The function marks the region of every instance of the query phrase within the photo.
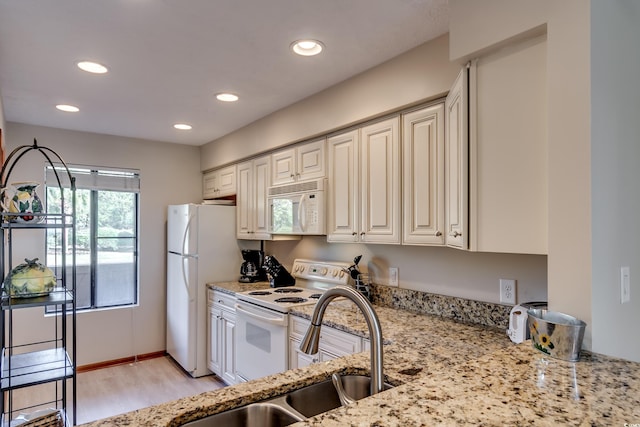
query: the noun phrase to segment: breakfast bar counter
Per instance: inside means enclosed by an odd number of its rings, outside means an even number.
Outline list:
[[[494,426],[517,425],[627,426],[640,425],[640,364],[586,352],[574,363],[550,358],[533,349],[529,341],[516,345],[508,339],[503,329],[458,322],[436,316],[381,306],[375,306],[382,328],[384,342],[384,379],[396,387],[340,408],[312,417],[293,426],[374,426],[489,425]],[[370,366],[369,353],[364,352],[213,391],[85,424],[86,427],[124,426],[175,427],[190,421],[250,403],[266,399],[325,380],[333,373],[348,374],[367,374]],[[322,324],[367,337],[367,331],[363,317],[351,301],[332,301],[325,314]],[[314,307],[301,306],[292,311],[292,315],[309,318]],[[215,289],[232,293],[238,291],[233,284],[216,284]]]

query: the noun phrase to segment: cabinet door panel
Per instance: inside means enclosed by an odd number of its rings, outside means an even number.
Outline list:
[[[353,242],[358,240],[355,234],[359,229],[358,218],[359,205],[358,200],[359,192],[357,178],[357,169],[358,165],[356,157],[360,133],[356,130],[329,138],[329,197],[327,222],[327,240],[331,242]]]
[[[318,141],[307,143],[298,147],[297,150],[297,171],[301,180],[306,180],[326,177],[325,156],[325,139],[323,139]]]
[[[224,354],[222,358],[223,363],[222,370],[222,378],[229,384],[233,384],[237,383],[235,369],[235,316],[224,313],[223,318],[224,316]]]
[[[400,167],[398,130],[400,118],[396,117],[385,121],[367,126],[362,128],[361,155],[361,231],[361,241],[375,243],[400,243]]]
[[[236,194],[236,170],[235,166],[229,166],[231,167],[224,168],[218,171],[219,178],[218,179],[218,185],[219,191],[217,197],[227,196],[231,195]]]
[[[295,149],[292,148],[274,153],[272,156],[272,171],[273,175],[271,178],[273,185],[277,185],[292,182],[296,179],[295,154]]]
[[[445,158],[447,171],[446,176],[446,185],[447,229],[445,237],[448,246],[464,249],[468,248],[468,130],[468,71],[465,67],[460,73],[445,102],[446,114],[446,137]]]
[[[222,371],[221,360],[222,356],[221,352],[222,344],[222,336],[223,332],[222,327],[222,314],[221,310],[210,307],[208,311],[209,315],[208,329],[209,333],[208,363],[208,367],[211,371],[220,376],[222,375]]]
[[[403,115],[403,170],[404,174],[403,191],[404,214],[403,229],[403,244],[417,244],[444,245],[444,104],[439,104]]]
[[[216,197],[216,189],[218,185],[218,178],[219,176],[217,171],[213,171],[207,173],[203,175],[203,199],[211,199]]]
[[[236,200],[237,210],[237,238],[242,239],[251,238],[253,209],[252,193],[253,171],[252,162],[246,162],[238,165],[237,172],[237,196]]]
[[[255,175],[254,188],[255,195],[254,202],[255,219],[254,230],[254,238],[259,239],[269,239],[269,216],[267,200],[267,193],[270,182],[270,161],[269,157],[254,160],[254,171]]]

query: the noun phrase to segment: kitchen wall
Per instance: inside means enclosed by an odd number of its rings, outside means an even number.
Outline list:
[[[635,335],[633,325],[640,323],[640,299],[634,298],[640,291],[634,272],[640,268],[640,230],[634,217],[640,204],[638,193],[632,186],[640,180],[640,173],[634,163],[639,156],[637,140],[639,101],[636,77],[640,72],[640,63],[635,47],[639,34],[635,25],[640,15],[638,4],[633,0],[618,0],[610,2],[576,0],[525,2],[505,0],[450,0],[451,60],[467,58],[525,35],[544,24],[547,32],[549,183],[548,289],[550,308],[572,314],[586,321],[585,347],[604,353],[640,362],[640,342],[628,338]],[[631,303],[620,305],[620,267],[624,265],[631,267]]]
[[[369,271],[376,284],[388,284],[388,267],[398,267],[401,288],[471,299],[481,301],[499,303],[498,287],[500,277],[517,279],[519,302],[546,300],[546,269],[547,257],[539,255],[476,253],[441,247],[433,247],[328,243],[325,236],[305,236],[301,241],[284,241],[266,242],[265,251],[273,255],[289,269],[296,258],[309,258],[319,260],[353,262],[355,255],[363,255],[360,265],[363,271]]]
[[[460,65],[448,61],[448,36],[444,35],[428,43],[423,44],[380,65],[270,115],[202,147],[201,170],[206,170],[285,145],[327,133],[393,110],[445,95],[459,72]]]
[[[637,220],[640,209],[640,192],[637,187],[640,177],[638,162],[640,158],[640,85],[636,82],[640,71],[640,53],[637,48],[637,42],[640,38],[640,29],[637,24],[640,19],[640,3],[634,0],[612,2],[592,1],[591,18],[591,135],[592,159],[591,167],[592,199],[592,294],[593,350],[608,353],[613,349],[616,355],[626,358],[640,360],[640,340],[631,338],[638,335],[634,327],[640,323],[640,227]],[[620,266],[630,266],[631,302],[620,305]]]
[[[2,99],[2,95],[0,92],[0,136],[2,136],[2,146],[0,147],[0,151],[4,149],[4,136],[1,135],[3,135],[5,131],[4,130],[6,126],[5,121],[3,103]]]
[[[464,61],[449,62],[449,38],[445,35],[422,45],[372,69],[297,103],[202,147],[202,170],[235,161],[289,143],[310,138],[392,110],[442,96],[448,92]],[[308,258],[349,262],[360,253],[375,275],[377,283],[387,283],[387,268],[391,266],[400,268],[400,287],[490,302],[499,302],[499,278],[518,279],[518,301],[546,300],[546,256],[473,253],[446,248],[326,243],[325,237],[305,237],[300,241],[266,243],[266,250],[277,257],[285,266],[290,267],[294,258]]]
[[[5,137],[9,151],[19,145],[31,144],[36,137],[40,146],[46,146],[58,152],[67,163],[140,169],[141,180],[140,214],[139,283],[139,305],[135,307],[102,310],[78,314],[78,365],[82,365],[165,350],[165,307],[166,213],[167,205],[172,204],[201,201],[201,190],[200,155],[198,147],[48,128],[8,122]],[[23,337],[27,341],[38,341],[40,333],[49,332],[52,318],[43,316],[43,308],[15,311],[14,318],[18,337]],[[44,159],[39,154],[34,153],[25,157],[20,169],[12,172],[11,181],[30,180],[43,181]],[[16,242],[16,259],[39,257],[44,260],[44,243],[41,235],[33,235]]]

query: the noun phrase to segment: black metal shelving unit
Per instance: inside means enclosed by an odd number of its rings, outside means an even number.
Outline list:
[[[30,233],[41,233],[44,248],[48,230],[64,234],[54,259],[56,267],[48,266],[55,272],[56,286],[48,295],[23,298],[12,297],[3,284],[0,300],[0,343],[2,350],[0,357],[0,389],[3,398],[0,403],[1,427],[12,426],[17,415],[52,408],[58,410],[64,426],[76,425],[76,370],[74,364],[76,360],[76,256],[74,243],[76,234],[76,195],[75,180],[62,158],[53,150],[38,145],[35,139],[33,145],[24,145],[17,148],[8,156],[2,167],[0,187],[6,190],[12,172],[25,155],[39,152],[53,169],[60,192],[60,213],[37,213],[31,221],[20,221],[20,214],[0,211],[0,233],[2,237],[0,248],[0,279],[4,279],[14,267],[14,242],[27,230],[37,230]],[[29,343],[15,331],[16,311],[30,308],[42,308],[43,323],[53,331],[46,330],[47,339]],[[36,396],[43,396],[42,401],[15,404],[14,394],[17,390],[34,386],[46,387],[44,392],[38,392]],[[63,189],[63,181],[70,186],[70,210],[65,204],[65,193]],[[46,309],[53,319],[44,319]]]

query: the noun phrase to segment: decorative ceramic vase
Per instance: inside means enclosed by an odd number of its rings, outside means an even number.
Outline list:
[[[25,258],[25,263],[19,265],[12,269],[3,282],[5,292],[16,298],[24,298],[48,295],[55,287],[56,283],[56,279],[53,271],[44,265],[38,262],[38,258],[30,260]]]
[[[35,191],[40,184],[37,182],[18,182],[11,184],[15,191],[14,195],[9,201],[9,213],[19,214],[15,218],[16,221],[26,223],[38,222],[43,218],[37,214],[43,213],[43,208],[41,200]]]

